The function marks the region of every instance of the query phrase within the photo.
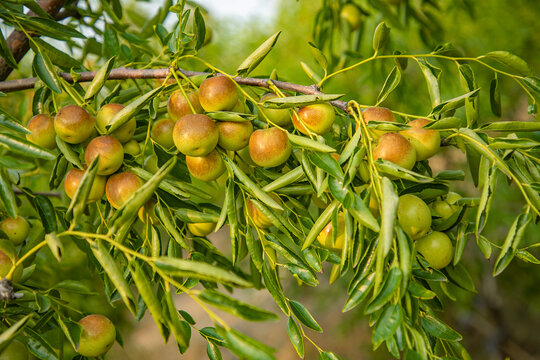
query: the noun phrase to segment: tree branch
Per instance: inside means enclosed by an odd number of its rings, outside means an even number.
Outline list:
[[[7,42],[9,49],[12,53],[17,63],[22,59],[29,49],[29,39],[22,31],[14,30],[7,39]],[[65,0],[38,0],[37,2],[40,7],[55,19],[61,7],[65,4]],[[0,58],[0,80],[5,80],[13,70],[5,61],[3,58]],[[36,16],[33,12],[29,12],[28,16]]]
[[[281,81],[268,79],[243,77],[237,77],[234,79],[238,84],[258,87],[269,88],[270,83],[283,90],[292,91],[310,95],[317,95],[322,94],[316,85],[308,86]],[[109,73],[108,80],[143,79],[165,79],[169,74],[170,68],[150,69],[115,68]],[[37,78],[26,78],[22,79],[0,82],[0,91],[5,92],[9,92],[33,88]],[[76,82],[90,82],[95,76],[97,71],[79,73],[80,76]],[[211,73],[191,71],[179,69],[178,71],[188,77],[199,75],[209,75]],[[337,100],[329,102],[334,106],[347,112],[347,102]],[[72,76],[68,73],[58,73],[65,80],[71,83],[75,82]]]

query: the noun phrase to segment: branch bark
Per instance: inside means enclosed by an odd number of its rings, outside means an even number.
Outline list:
[[[6,40],[9,48],[18,64],[29,49],[29,39],[22,31],[14,30]],[[66,0],[38,0],[37,3],[41,8],[54,18],[56,17],[59,11],[64,4]],[[1,57],[0,60],[0,81],[5,80],[13,70]],[[36,16],[33,12],[29,12],[28,16]]]
[[[269,88],[270,83],[283,90],[292,91],[310,95],[317,95],[322,94],[316,85],[308,86],[281,81],[268,79],[243,77],[236,77],[235,80],[238,84],[265,88]],[[170,68],[150,69],[115,68],[109,73],[108,80],[143,79],[165,79],[169,74]],[[0,91],[5,92],[9,92],[33,88],[37,78],[26,78],[22,79],[0,82]],[[79,73],[80,76],[77,82],[90,82],[95,76],[97,71]],[[188,77],[199,75],[209,75],[211,73],[191,71],[179,69],[178,71]],[[334,106],[347,112],[347,102],[337,100],[329,102]],[[65,80],[71,83],[75,82],[72,76],[68,73],[58,73]]]

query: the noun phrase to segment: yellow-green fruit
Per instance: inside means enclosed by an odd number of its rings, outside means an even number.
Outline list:
[[[106,188],[105,190],[107,199],[113,208],[119,209],[143,184],[141,180],[134,174],[130,172],[122,172],[109,177],[106,183]]]
[[[64,189],[67,196],[71,199],[73,198],[80,184],[85,173],[85,171],[76,168],[72,168],[67,174],[64,181]],[[92,184],[88,197],[87,202],[92,202],[100,200],[103,196],[105,191],[106,177],[102,176],[96,175]]]
[[[154,209],[156,205],[156,201],[152,199],[149,199],[144,205],[139,208],[138,215],[139,219],[144,223],[145,223],[149,220],[150,220],[150,224],[158,224],[159,220],[155,213]]]
[[[276,127],[272,127],[267,129],[260,129],[253,132],[249,141],[249,154],[254,163],[262,167],[273,167],[278,166],[287,161],[292,151],[292,147],[288,138],[287,132]]]
[[[181,90],[175,90],[171,95],[168,100],[167,105],[168,112],[170,119],[177,120],[183,116],[190,114],[196,113],[202,113],[203,111],[199,101],[199,93],[195,91],[186,92],[187,100]]]
[[[451,241],[445,233],[435,231],[421,238],[414,243],[417,251],[422,254],[431,267],[435,269],[441,269],[449,265],[453,258],[453,246]]]
[[[219,111],[227,111],[232,109],[236,104],[238,100],[238,92],[235,83],[226,76],[216,76],[205,79],[199,87],[199,100],[202,107],[206,112]]]
[[[56,115],[54,121],[54,129],[57,135],[63,140],[68,143],[74,144],[78,144],[83,142],[89,138],[93,132],[96,121],[94,117],[87,112],[84,108],[76,105],[69,105],[62,108]]]
[[[139,143],[135,140],[133,139],[123,144],[124,153],[127,154],[134,156],[136,156],[140,154],[141,153],[141,149]]]
[[[29,360],[29,353],[25,345],[19,341],[13,339],[5,349],[0,352],[0,360]]]
[[[373,156],[375,160],[380,159],[386,160],[406,169],[412,169],[416,161],[416,153],[411,143],[401,135],[397,133],[386,133],[380,137],[377,145],[373,151]]]
[[[54,127],[54,120],[50,116],[43,114],[39,114],[32,117],[27,125],[28,130],[32,133],[26,135],[26,139],[31,142],[47,149],[52,149],[56,148],[56,135]]]
[[[245,113],[246,109],[245,103],[239,99],[238,100],[235,106],[231,109],[232,112]]]
[[[436,154],[440,148],[440,135],[438,130],[423,129],[423,127],[430,123],[431,121],[427,119],[417,119],[407,123],[413,128],[399,132],[409,140],[415,149],[417,161],[422,161]]]
[[[362,112],[362,118],[367,125],[370,121],[385,122],[396,122],[395,116],[390,109],[382,107],[372,107],[367,109]],[[372,136],[376,139],[383,135],[388,132],[383,130],[370,129]]]
[[[6,235],[11,242],[15,245],[21,244],[25,240],[29,233],[30,227],[27,221],[23,217],[19,216],[17,218],[13,218],[9,217],[5,219],[0,222],[0,228]]]
[[[161,119],[154,124],[152,128],[151,135],[152,139],[164,148],[169,149],[174,146],[173,135],[173,130],[175,126],[176,121],[169,119]]]
[[[285,127],[291,124],[291,117],[290,113],[288,109],[272,109],[262,107],[262,111],[274,125]],[[261,104],[271,99],[278,98],[277,94],[270,93],[266,93],[261,99]],[[261,116],[261,121],[265,117]]]
[[[427,233],[431,226],[431,213],[429,208],[425,202],[417,196],[410,194],[400,196],[399,200],[397,214],[399,223],[403,230],[413,239],[418,239]]]
[[[215,150],[205,156],[197,157],[186,156],[186,164],[190,173],[193,177],[202,181],[211,181],[216,179],[224,173],[225,169],[225,165],[223,160],[221,156]]]
[[[157,156],[155,154],[153,155],[149,155],[149,156],[145,158],[143,165],[143,169],[147,171],[152,173],[156,173],[159,169]]]
[[[462,196],[454,192],[449,192],[444,200],[437,200],[432,203],[432,206],[435,212],[441,216],[443,220],[450,218],[454,213],[460,209],[460,206],[455,204]]]
[[[317,239],[321,246],[328,249],[336,251],[341,251],[343,248],[345,236],[345,225],[344,218],[341,213],[338,217],[338,229],[335,242],[333,242],[333,225],[331,221],[326,225],[318,236]]]
[[[97,175],[110,175],[117,171],[122,165],[124,158],[124,151],[121,143],[115,138],[108,135],[104,135],[92,139],[85,150],[85,159],[87,166],[99,155]]]
[[[106,317],[101,315],[88,315],[80,320],[79,324],[82,328],[82,332],[80,338],[79,345],[77,352],[81,355],[88,357],[97,357],[103,355],[111,348],[115,341],[116,337],[116,332],[114,324]]]
[[[9,272],[18,259],[14,245],[10,241],[6,239],[0,239],[0,279],[4,278]],[[23,266],[19,264],[13,273],[11,281],[15,282],[19,281],[22,275]]]
[[[348,3],[343,6],[341,10],[340,15],[350,26],[351,30],[355,30],[359,28],[362,22],[363,15],[359,8],[355,4],[351,3]]]
[[[113,117],[120,111],[125,108],[123,105],[115,103],[111,103],[105,105],[101,107],[96,116],[96,126],[101,134],[106,134],[106,126]],[[108,135],[112,136],[122,143],[129,141],[133,136],[135,132],[136,128],[136,121],[134,117],[132,117],[125,123],[120,127]]]
[[[173,141],[179,151],[188,156],[204,156],[210,153],[217,145],[219,138],[219,131],[214,121],[206,115],[198,114],[192,114],[190,115],[185,115],[177,121],[173,130]]]
[[[219,132],[219,136],[218,145],[224,149],[229,150],[236,151],[241,149],[247,146],[249,142],[249,139],[253,131],[253,124],[249,121],[241,122],[219,121],[217,125]]]
[[[202,223],[188,223],[187,225],[189,230],[193,235],[198,236],[205,236],[213,232],[214,232],[215,227],[217,223],[209,222],[206,222]]]
[[[297,115],[293,115],[293,123],[296,129],[297,129],[302,133],[307,135],[311,132],[321,135],[328,133],[332,127],[335,119],[335,114],[332,106],[326,103],[322,103],[320,104],[315,104],[306,106],[299,110]]]
[[[248,200],[247,205],[248,214],[250,219],[253,224],[259,228],[268,228],[272,226],[273,226],[273,224],[270,219],[259,210],[254,203],[250,200]],[[272,194],[271,196],[275,199],[279,199],[277,196]]]

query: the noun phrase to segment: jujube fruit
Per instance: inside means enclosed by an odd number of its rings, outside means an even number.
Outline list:
[[[114,137],[108,135],[104,135],[92,139],[86,148],[85,153],[85,159],[87,166],[99,155],[97,175],[109,175],[117,171],[122,165],[124,158],[124,151],[121,143]]]
[[[18,259],[14,245],[7,239],[0,239],[0,279],[4,278],[11,270],[11,269]],[[18,282],[22,275],[23,266],[21,265],[17,266],[12,276],[12,282]]]
[[[161,119],[154,124],[152,128],[151,135],[152,139],[164,148],[169,149],[174,146],[173,135],[173,130],[175,126],[176,121],[169,119]]]
[[[261,211],[257,207],[251,200],[247,200],[247,209],[250,221],[259,228],[263,228],[262,229],[271,227],[273,224],[269,218]],[[271,197],[278,202],[281,202],[278,196],[274,194],[270,194]]]
[[[156,201],[152,199],[149,199],[144,205],[139,208],[138,215],[139,219],[144,223],[146,223],[149,219],[151,224],[158,224],[159,220],[154,211],[154,209],[156,205]]]
[[[344,19],[350,26],[351,30],[355,30],[359,28],[362,22],[363,15],[359,8],[355,4],[351,3],[346,3],[342,8],[340,12],[340,17]]]
[[[375,160],[380,158],[391,162],[399,166],[409,170],[412,169],[416,161],[416,153],[411,143],[403,136],[397,133],[386,133],[379,138],[378,143],[373,152],[373,156]]]
[[[217,223],[211,222],[205,222],[201,223],[188,223],[187,226],[189,230],[193,235],[202,237],[214,232],[215,227]]]
[[[231,110],[236,104],[238,100],[238,92],[235,83],[226,76],[216,76],[205,79],[199,87],[199,100],[202,107],[206,112]]]
[[[106,183],[106,196],[111,206],[117,209],[121,207],[143,184],[141,180],[134,174],[130,172],[123,172],[110,176]]]
[[[225,165],[223,160],[216,150],[214,150],[205,156],[197,157],[186,156],[186,164],[188,169],[190,173],[193,177],[202,181],[211,181],[216,179],[224,173],[225,169]]]
[[[7,347],[3,349],[0,353],[0,360],[29,360],[29,353],[27,349],[26,345],[17,340],[12,340]]]
[[[453,258],[453,248],[452,243],[448,236],[444,233],[435,231],[415,241],[415,247],[418,252],[422,254],[431,267],[435,269],[441,269],[449,265]]]
[[[186,155],[193,156],[204,156],[210,153],[217,145],[219,137],[219,131],[214,121],[205,115],[199,114],[193,114],[191,115],[185,115],[177,121],[173,130],[173,137],[174,143],[179,151]]]
[[[278,166],[286,162],[293,150],[288,138],[287,132],[275,127],[266,129],[260,129],[253,132],[249,141],[249,154],[254,163],[262,167],[273,167]]]
[[[425,160],[434,155],[440,150],[440,135],[438,130],[423,129],[423,127],[430,123],[432,121],[425,119],[417,119],[407,123],[413,128],[399,132],[409,140],[415,149],[416,153],[416,160],[419,161]]]
[[[167,106],[169,117],[174,120],[177,120],[183,116],[190,114],[197,113],[202,113],[203,111],[199,101],[199,93],[195,91],[186,92],[187,100],[181,90],[175,90],[170,96],[167,103]],[[190,107],[190,103],[193,109]]]
[[[54,127],[54,120],[50,116],[43,114],[39,114],[32,117],[27,125],[28,130],[32,133],[26,135],[26,139],[31,142],[47,149],[52,149],[56,148],[56,135]]]
[[[435,212],[442,217],[443,221],[449,218],[462,207],[454,203],[462,197],[457,193],[453,192],[449,192],[444,200],[437,200],[432,203],[432,206]]]
[[[80,184],[85,173],[85,171],[76,168],[72,168],[67,174],[64,181],[64,189],[67,196],[71,199],[73,198]],[[87,201],[92,202],[97,201],[103,197],[105,191],[106,177],[102,176],[96,175],[92,184],[88,197]]]
[[[413,239],[417,239],[426,234],[430,230],[432,218],[430,210],[426,203],[423,200],[416,196],[411,194],[404,195],[400,196],[398,205],[397,214],[399,223],[403,230]]]
[[[115,341],[116,337],[116,330],[114,325],[107,317],[100,315],[88,315],[80,320],[78,323],[82,327],[82,331],[77,352],[81,355],[88,357],[97,357],[104,354],[111,348]]]
[[[317,134],[323,135],[329,132],[335,120],[335,113],[332,106],[326,103],[322,103],[320,104],[315,104],[306,106],[299,110],[297,114],[293,115],[293,123],[296,129],[297,129],[302,133],[308,135],[310,131]]]
[[[26,219],[20,216],[16,217],[17,218],[8,217],[0,222],[0,228],[6,235],[11,242],[15,245],[20,245],[25,240],[28,235],[30,230],[30,226]]]
[[[343,248],[345,237],[345,223],[343,215],[339,213],[338,218],[338,228],[336,236],[335,242],[333,242],[333,234],[334,228],[331,220],[323,229],[317,237],[318,242],[325,248],[336,251],[341,251]]]
[[[139,144],[136,140],[132,139],[127,142],[123,144],[124,153],[132,156],[136,156],[140,154],[141,153],[141,149]]]
[[[88,111],[81,107],[76,105],[69,105],[62,108],[56,115],[54,121],[54,129],[57,135],[63,140],[68,143],[75,144],[81,143],[88,139],[93,133],[96,120]]]
[[[101,134],[106,134],[106,126],[114,116],[124,108],[124,106],[120,104],[114,103],[110,103],[101,107],[97,113],[96,118],[96,126]],[[125,123],[117,129],[107,135],[109,135],[115,138],[122,143],[129,141],[133,136],[135,132],[136,128],[136,121],[134,117],[132,117]]]
[[[285,127],[291,124],[291,115],[289,109],[276,109],[266,108],[263,106],[261,111],[267,116],[271,123],[275,125]],[[267,100],[278,98],[277,94],[270,93],[266,93],[268,94],[263,95],[260,101],[263,105]],[[263,118],[261,115],[261,121]]]
[[[224,149],[229,150],[236,151],[241,149],[247,146],[249,142],[249,139],[253,131],[253,126],[250,121],[240,122],[222,121],[218,121],[217,125],[219,132],[219,136],[218,145]]]
[[[383,107],[372,107],[363,111],[362,114],[363,121],[367,124],[371,121],[384,122],[396,122],[395,116],[390,109]],[[387,131],[374,129],[370,129],[371,133],[375,139],[379,138],[379,137],[388,132]]]

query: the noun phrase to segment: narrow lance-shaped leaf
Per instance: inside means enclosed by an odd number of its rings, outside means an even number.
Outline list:
[[[316,331],[321,332],[323,331],[319,324],[316,321],[307,309],[300,303],[291,299],[289,302],[292,311],[296,318],[305,325],[310,328]]]
[[[19,119],[18,119],[2,108],[0,106],[0,126],[11,129],[18,132],[22,134],[30,134],[31,132],[25,127],[19,123]]]
[[[380,50],[385,46],[387,42],[389,37],[390,29],[386,24],[385,22],[380,22],[382,23],[379,23],[375,30],[373,40],[373,48],[376,53]]]
[[[15,196],[11,182],[7,174],[4,169],[0,168],[0,198],[9,216],[13,218],[16,218],[18,214],[18,205],[17,207]]]
[[[303,358],[305,353],[304,346],[303,335],[298,325],[292,317],[289,317],[287,324],[287,330],[289,338],[299,356]]]
[[[108,135],[123,125],[128,121],[162,89],[162,87],[158,87],[137,98],[126,106],[113,117],[106,126]]]
[[[272,360],[276,359],[273,355],[274,349],[254,339],[236,331],[233,329],[226,330],[218,326],[218,331],[221,336],[226,339],[226,343],[228,348],[242,359]]]
[[[57,93],[61,93],[62,91],[58,75],[54,66],[46,54],[37,52],[34,56],[33,64],[33,68],[39,78],[52,90]]]
[[[326,226],[330,220],[334,209],[338,206],[339,202],[335,199],[323,212],[316,221],[312,227],[310,231],[306,237],[302,246],[302,250],[307,249],[315,240],[318,235],[322,230]]]
[[[90,164],[84,174],[81,180],[71,201],[67,211],[68,214],[73,212],[73,222],[78,224],[78,219],[83,213],[87,203],[88,197],[92,188],[94,181],[96,175],[97,175],[98,168],[99,154]]]
[[[329,102],[341,98],[345,94],[319,94],[315,95],[300,95],[281,98],[277,98],[269,99],[264,102],[264,107],[269,108],[274,108],[278,109],[289,108],[301,107],[313,104]]]
[[[431,101],[433,108],[440,103],[440,90],[438,81],[441,71],[440,69],[433,66],[423,59],[417,59],[417,62],[426,80]]]
[[[21,331],[28,325],[28,321],[32,318],[33,314],[34,313],[30,313],[22,318],[6,329],[4,329],[0,335],[0,353],[7,347],[12,339]]]
[[[53,255],[54,255],[58,262],[61,262],[63,252],[63,245],[56,234],[57,233],[49,233],[45,235],[45,240],[51,251]]]
[[[277,320],[278,316],[271,312],[261,309],[249,304],[240,301],[218,292],[214,290],[206,289],[199,294],[199,298],[205,302],[215,307],[225,311],[245,320],[252,321],[260,321]]]
[[[450,341],[459,341],[463,338],[461,335],[437,318],[430,315],[425,315],[420,318],[422,326],[426,331],[437,338]]]
[[[474,90],[460,96],[443,102],[436,105],[431,112],[431,115],[438,115],[462,107],[467,99],[477,96],[480,90],[479,88]]]
[[[385,282],[380,290],[375,296],[372,301],[368,304],[364,312],[366,314],[370,314],[382,308],[385,304],[389,302],[394,293],[399,290],[402,278],[402,273],[399,267],[395,266],[388,272]]]
[[[249,74],[253,70],[261,63],[266,56],[271,50],[275,44],[281,33],[280,31],[270,37],[243,61],[236,71],[242,76]]]
[[[490,86],[490,100],[491,110],[494,115],[498,117],[500,117],[502,113],[501,104],[499,85],[499,81],[496,75],[495,78],[491,81]]]
[[[336,152],[336,150],[330,146],[315,140],[309,138],[304,136],[300,136],[289,133],[287,133],[290,142],[298,147],[308,150],[312,150],[325,153]]]
[[[401,306],[395,304],[389,306],[384,310],[379,319],[374,329],[372,340],[375,349],[384,341],[393,335],[401,324],[403,320],[403,314]]]
[[[112,57],[98,70],[94,78],[88,87],[85,95],[84,100],[88,100],[97,94],[101,89],[105,83],[110,72],[115,63],[116,57]]]
[[[377,103],[382,103],[388,96],[399,84],[401,80],[401,70],[395,65],[387,77],[383,86],[378,95],[377,99]]]
[[[18,64],[14,57],[12,53],[2,32],[1,30],[0,33],[0,54],[1,56],[10,67],[16,69],[18,68]]]
[[[205,41],[206,35],[206,27],[204,18],[202,15],[199,7],[196,7],[194,13],[194,23],[193,21],[194,28],[194,32],[197,36],[197,40],[195,48],[198,50],[202,47]]]
[[[13,137],[8,134],[4,134],[0,133],[0,145],[6,146],[9,150],[29,156],[47,160],[55,160],[56,156],[49,151],[24,139]]]
[[[165,296],[165,301],[166,307],[168,312],[167,321],[175,338],[181,353],[185,352],[189,346],[191,335],[191,329],[189,325],[186,321],[181,320],[178,312],[175,305],[170,288],[167,288]]]
[[[511,260],[512,260],[525,232],[526,228],[533,218],[527,210],[525,213],[521,213],[515,220],[512,225],[503,244],[500,254],[496,261],[493,272],[493,276],[499,275],[509,264]]]
[[[528,64],[524,60],[517,56],[507,51],[493,51],[484,55],[483,57],[496,60],[501,63],[518,72],[519,75],[529,75],[530,71]]]

